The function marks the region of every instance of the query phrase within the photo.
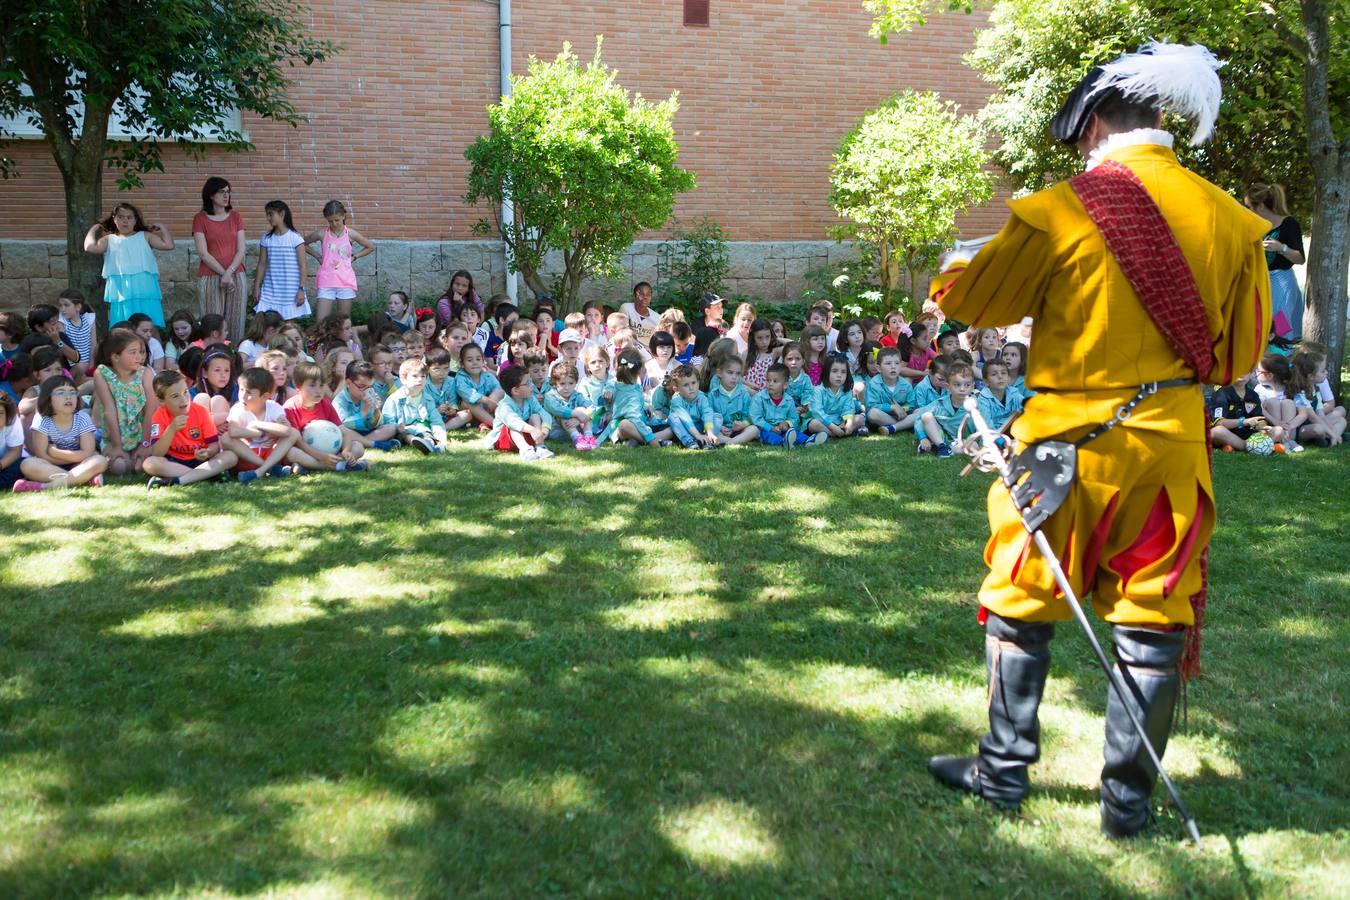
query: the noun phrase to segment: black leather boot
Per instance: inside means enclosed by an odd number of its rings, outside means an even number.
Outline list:
[[[1166,748],[1180,685],[1177,664],[1184,650],[1185,630],[1168,632],[1136,627],[1114,626],[1113,631],[1117,668],[1140,720],[1160,759]],[[1124,703],[1108,688],[1104,757],[1105,763],[1101,777],[1101,830],[1110,837],[1131,837],[1150,824],[1150,799],[1157,773],[1129,719]]]
[[[1053,638],[1053,623],[1031,623],[1005,618],[989,612],[986,623],[986,666],[989,689],[989,733],[980,741],[978,757],[933,757],[929,762],[929,771],[943,784],[981,797],[1001,809],[1017,809],[1030,788],[1027,766],[1039,759],[1039,729],[1038,710],[1050,665],[1049,641]]]

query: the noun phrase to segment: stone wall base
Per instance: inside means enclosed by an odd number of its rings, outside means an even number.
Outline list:
[[[395,290],[405,290],[417,301],[432,301],[444,292],[454,271],[469,271],[481,296],[506,292],[506,266],[500,241],[376,241],[377,252],[355,262],[360,299],[382,298]],[[830,241],[796,241],[788,242],[730,242],[727,292],[769,301],[795,300],[806,289],[805,273],[856,257],[852,245]],[[52,303],[67,284],[67,253],[64,241],[0,240],[0,310],[24,310],[38,302]],[[636,241],[622,259],[625,278],[614,280],[591,279],[583,286],[583,297],[617,303],[630,299],[631,286],[640,281],[659,282],[659,241]],[[166,311],[185,308],[198,313],[196,273],[198,262],[191,240],[179,240],[175,251],[157,254]],[[257,243],[247,244],[247,271],[251,278],[257,260]],[[545,261],[549,276],[562,268],[560,254]],[[521,297],[530,296],[522,280],[520,284]],[[311,277],[317,262],[311,260]]]

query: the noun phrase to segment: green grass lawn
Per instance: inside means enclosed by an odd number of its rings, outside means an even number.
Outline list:
[[[1120,846],[1098,836],[1096,795],[1105,686],[1081,637],[1062,626],[1042,714],[1045,753],[1021,816],[1005,817],[933,784],[924,767],[930,753],[970,751],[985,725],[982,638],[975,619],[988,475],[957,480],[958,463],[914,458],[911,439],[872,438],[802,452],[744,448],[711,454],[615,449],[532,465],[458,444],[445,458],[377,455],[376,472],[251,485],[207,485],[146,495],[140,484],[0,499],[0,895],[633,895],[817,896],[946,895],[1342,895],[1350,881],[1349,593],[1350,451],[1312,451],[1295,458],[1216,458],[1221,523],[1214,543],[1205,677],[1190,688],[1189,730],[1175,737],[1166,760],[1208,841],[1196,852],[1170,813],[1147,838]]]

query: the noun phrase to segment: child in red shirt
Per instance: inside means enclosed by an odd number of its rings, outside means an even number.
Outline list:
[[[312,362],[296,365],[293,377],[297,393],[282,406],[287,420],[301,435],[301,440],[291,452],[291,459],[304,469],[318,469],[342,471],[366,471],[369,465],[359,458],[365,453],[358,434],[342,425],[341,417],[325,392],[322,369]],[[305,426],[319,419],[327,420],[341,428],[345,447],[340,454],[322,453],[302,443]]]
[[[232,451],[222,450],[210,412],[204,407],[191,401],[188,383],[179,371],[164,371],[154,378],[153,389],[161,404],[152,417],[149,438],[152,443],[144,463],[144,471],[152,476],[147,484],[148,490],[163,486],[188,484],[227,475],[239,460]]]

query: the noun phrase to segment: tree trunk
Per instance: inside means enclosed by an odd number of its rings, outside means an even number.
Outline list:
[[[1308,52],[1304,67],[1304,111],[1310,165],[1313,173],[1315,200],[1305,302],[1305,336],[1326,345],[1333,390],[1339,395],[1339,375],[1343,361],[1347,295],[1347,258],[1350,254],[1350,138],[1339,142],[1330,117],[1328,77],[1331,50],[1329,12],[1323,0],[1302,0],[1301,11]]]
[[[548,293],[546,287],[536,268],[523,266],[518,269],[519,274],[523,277],[527,287],[537,296],[541,294]]]
[[[68,286],[81,291],[90,307],[96,311],[98,334],[105,335],[108,324],[108,310],[102,299],[101,281],[102,257],[83,252],[84,237],[90,226],[104,217],[102,210],[102,173],[107,143],[107,130],[113,101],[99,94],[87,93],[84,99],[84,114],[80,135],[74,135],[67,130],[58,110],[49,104],[38,107],[47,143],[63,179],[66,207]],[[114,99],[125,89],[125,85],[113,85],[111,95]]]
[[[584,272],[579,268],[581,264],[577,257],[579,253],[571,260],[563,281],[564,291],[564,296],[560,298],[558,311],[560,315],[565,315],[579,308],[579,294],[581,285],[585,277]]]
[[[1342,160],[1340,175],[1329,182],[1318,180],[1305,286],[1305,338],[1321,343],[1327,348],[1328,366],[1333,390],[1340,396],[1339,372],[1344,359],[1347,298],[1347,268],[1350,264],[1350,170],[1350,164]]]
[[[93,223],[103,218],[102,203],[102,169],[96,164],[91,172],[78,164],[68,173],[63,173],[66,207],[66,234],[68,261],[68,286],[81,291],[86,299],[88,308],[96,311],[98,333],[105,334],[109,323],[107,305],[103,302],[102,279],[101,274],[103,257],[85,252],[83,248],[85,234]]]
[[[918,284],[919,268],[912,258],[907,263],[907,269],[909,300],[909,308],[907,312],[907,319],[911,320],[922,311],[923,305]],[[888,297],[888,303],[892,298]]]
[[[879,259],[879,274],[883,295],[889,299],[898,286],[899,276],[899,262],[895,257],[895,253],[888,240],[883,239],[878,241]]]

